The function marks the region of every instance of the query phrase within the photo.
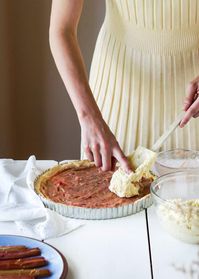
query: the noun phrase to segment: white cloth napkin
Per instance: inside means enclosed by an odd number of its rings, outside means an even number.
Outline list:
[[[60,236],[76,229],[83,224],[81,221],[73,220],[66,218],[47,208],[45,208],[39,197],[35,192],[33,188],[33,182],[36,176],[40,174],[43,171],[36,167],[36,160],[35,156],[30,156],[24,168],[22,165],[11,159],[1,159],[0,162],[0,221],[14,221],[20,231],[23,235],[27,234],[40,239],[45,239]]]

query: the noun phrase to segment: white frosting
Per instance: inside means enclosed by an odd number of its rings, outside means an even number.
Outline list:
[[[186,242],[193,243],[199,243],[199,199],[187,200],[186,201],[179,199],[172,199],[174,200],[169,200],[165,204],[159,205],[157,209],[157,213],[163,226],[164,226],[166,230],[179,239]]]
[[[154,176],[150,173],[150,170],[154,163],[156,159],[157,155],[156,153],[150,150],[143,147],[139,146],[132,155],[128,157],[129,161],[131,165],[134,170],[129,174],[128,174],[123,170],[120,167],[113,175],[110,184],[109,189],[113,192],[120,197],[131,197],[139,194],[139,181],[143,178],[141,177],[150,178]]]

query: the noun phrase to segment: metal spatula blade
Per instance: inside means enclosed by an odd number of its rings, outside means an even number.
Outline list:
[[[162,145],[167,139],[175,129],[176,129],[183,118],[185,114],[185,112],[183,111],[179,114],[178,115],[174,121],[163,134],[153,145],[151,149],[152,151],[157,152]]]

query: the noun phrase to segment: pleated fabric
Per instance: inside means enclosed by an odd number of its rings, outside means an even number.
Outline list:
[[[157,139],[166,129],[182,109],[188,83],[199,74],[199,0],[106,0],[106,15],[97,40],[90,71],[90,85],[96,101],[106,122],[116,137],[125,154],[129,154],[139,145],[150,148]],[[192,119],[188,125],[182,129],[178,128],[162,147],[163,150],[176,148],[199,149],[199,120]]]

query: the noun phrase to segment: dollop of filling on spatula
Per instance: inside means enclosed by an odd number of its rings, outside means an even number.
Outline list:
[[[131,165],[133,171],[130,174],[126,173],[120,166],[118,169],[113,175],[110,182],[109,190],[116,194],[117,196],[122,197],[132,197],[139,194],[140,187],[139,184],[143,177],[145,179],[150,179],[154,180],[155,179],[155,175],[150,171],[153,166],[157,157],[156,153],[148,149],[141,146],[139,146],[132,155],[128,156],[128,159]]]

